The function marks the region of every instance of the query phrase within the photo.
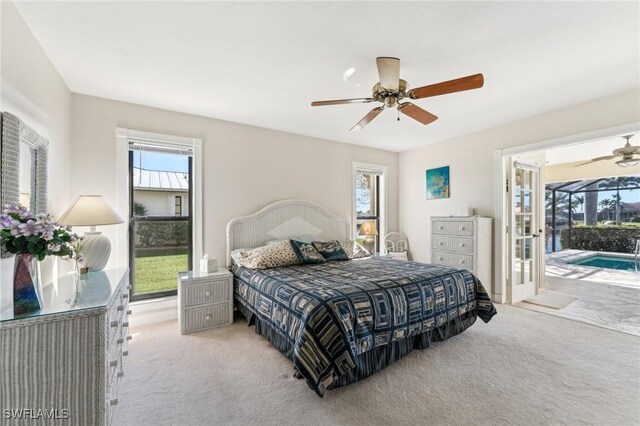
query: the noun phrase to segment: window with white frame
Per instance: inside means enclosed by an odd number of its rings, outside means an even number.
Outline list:
[[[386,231],[385,196],[387,166],[358,163],[353,163],[353,230],[354,238],[373,254],[381,251],[381,241]]]

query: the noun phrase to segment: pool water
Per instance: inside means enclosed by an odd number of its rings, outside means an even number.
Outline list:
[[[584,260],[573,262],[572,263],[580,265],[604,268],[612,269],[625,270],[636,271],[635,263],[633,259],[628,260],[620,257],[601,255],[595,255],[597,256],[590,257]]]

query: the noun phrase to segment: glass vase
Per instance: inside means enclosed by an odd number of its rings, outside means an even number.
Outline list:
[[[36,257],[27,253],[18,253],[15,257],[13,284],[14,314],[24,314],[33,312],[41,309],[42,304],[40,292],[41,288],[40,278],[39,263]]]

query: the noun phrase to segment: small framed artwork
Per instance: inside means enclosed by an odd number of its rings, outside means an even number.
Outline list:
[[[449,198],[450,194],[449,165],[442,167],[426,170],[426,186],[427,200]]]

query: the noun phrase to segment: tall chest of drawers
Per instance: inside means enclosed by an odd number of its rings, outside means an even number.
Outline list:
[[[12,310],[0,314],[0,405],[4,422],[11,425],[51,424],[78,425],[109,425],[118,403],[117,396],[128,356],[129,331],[128,322],[129,273],[127,267],[94,272],[84,275],[67,275],[42,288],[43,309],[35,313],[14,317]]]
[[[469,270],[477,276],[487,290],[491,292],[492,282],[492,218],[474,216],[468,217],[430,217],[431,223],[431,263]]]

